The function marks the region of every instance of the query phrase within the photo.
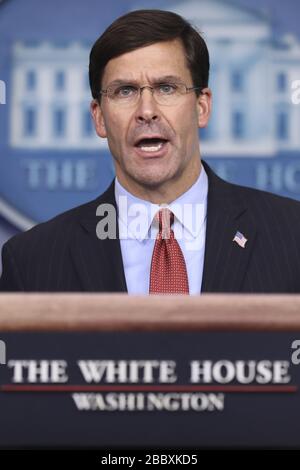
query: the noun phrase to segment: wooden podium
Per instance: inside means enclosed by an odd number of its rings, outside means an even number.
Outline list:
[[[160,296],[137,297],[124,294],[1,294],[0,299],[0,337],[6,364],[0,365],[0,447],[29,448],[208,448],[272,447],[300,448],[300,296],[282,295],[238,295]]]

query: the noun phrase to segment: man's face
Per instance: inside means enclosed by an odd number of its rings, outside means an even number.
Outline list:
[[[157,190],[162,192],[176,186],[175,197],[192,185],[200,171],[200,160],[198,128],[206,126],[209,118],[211,102],[211,91],[206,88],[203,95],[198,96],[192,91],[181,96],[175,105],[157,104],[150,90],[145,88],[136,104],[123,107],[106,96],[102,96],[100,105],[94,100],[91,106],[92,113],[98,135],[102,137],[107,137],[110,150],[114,158],[116,175],[125,188],[140,197],[143,192]],[[189,87],[193,86],[191,74],[187,66],[183,47],[180,40],[173,41],[161,42],[129,52],[109,61],[105,68],[102,83],[102,89],[106,89],[118,80],[128,84],[141,86],[169,82],[165,77],[175,77],[171,82],[178,81]]]

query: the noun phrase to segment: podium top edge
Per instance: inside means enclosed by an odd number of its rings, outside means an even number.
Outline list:
[[[80,293],[4,293],[0,295],[0,332],[27,331],[71,332],[80,331],[240,331],[300,331],[300,295],[276,294],[204,294],[192,296],[180,295],[166,295],[134,296],[126,294]]]

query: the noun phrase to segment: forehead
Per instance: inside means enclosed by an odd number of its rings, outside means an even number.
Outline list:
[[[131,80],[142,81],[147,80],[151,81],[157,77],[175,75],[179,77],[184,81],[191,81],[191,75],[187,65],[184,47],[181,41],[177,39],[175,40],[155,43],[124,54],[109,61],[105,68],[103,78],[102,85],[107,85],[113,81],[130,79]]]

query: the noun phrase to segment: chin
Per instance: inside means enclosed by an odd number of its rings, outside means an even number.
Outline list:
[[[163,176],[161,172],[158,173],[150,172],[149,173],[145,173],[142,175],[135,175],[134,180],[138,183],[143,186],[150,188],[155,188],[159,187],[165,183],[169,180],[173,178],[173,175],[167,174],[169,175],[164,175]]]

